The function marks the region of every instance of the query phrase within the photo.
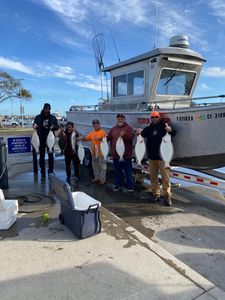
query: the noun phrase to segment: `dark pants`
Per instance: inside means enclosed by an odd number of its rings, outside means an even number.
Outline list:
[[[132,160],[130,159],[124,159],[124,161],[119,161],[119,159],[113,159],[113,163],[115,170],[115,185],[118,186],[122,186],[124,181],[124,176],[125,175],[125,183],[127,188],[133,188],[132,168]],[[123,176],[123,169],[125,174],[124,174]]]
[[[70,165],[71,167],[71,161],[73,162],[74,168],[74,175],[79,179],[80,179],[79,174],[79,160],[76,154],[72,154],[74,155],[65,155],[65,159],[66,169],[67,178],[70,179],[71,175],[71,170]]]
[[[53,173],[54,167],[54,158],[53,153],[49,153],[49,148],[44,145],[46,144],[45,143],[41,143],[39,150],[40,154],[39,161],[39,165],[41,169],[41,173],[44,174],[45,172],[45,153],[46,149],[47,147],[48,158],[48,174]]]

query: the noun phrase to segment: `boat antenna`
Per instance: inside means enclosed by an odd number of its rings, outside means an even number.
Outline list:
[[[157,30],[158,16],[158,1],[156,0],[155,3],[155,21],[154,36],[154,43],[153,47],[155,50],[156,46],[156,42]]]
[[[96,33],[92,39],[93,50],[94,52],[96,63],[97,73],[99,74],[104,67],[103,56],[104,56],[105,48],[105,44],[104,37],[103,33],[98,33],[97,35]]]
[[[103,74],[104,72],[106,82],[107,92],[107,99],[109,99],[108,92],[108,83],[106,75],[104,71],[103,72],[104,67],[104,63],[103,59],[105,51],[105,42],[103,33],[95,33],[94,37],[93,35],[92,41],[93,51],[95,56],[96,68],[97,74],[100,75],[101,85],[101,90],[102,100],[103,98]],[[95,32],[95,30],[93,31]]]
[[[116,45],[113,35],[111,29],[110,31],[111,37],[116,51],[118,62],[120,62],[121,61],[119,55]]]
[[[107,75],[105,71],[104,73],[106,84],[106,92],[107,98],[105,99],[109,100],[109,95],[108,82]]]

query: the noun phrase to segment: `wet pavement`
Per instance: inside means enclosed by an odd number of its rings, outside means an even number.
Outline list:
[[[174,231],[184,236],[182,239],[188,244],[188,228],[179,228],[179,216],[184,219],[184,213],[187,202],[195,211],[196,205],[186,201],[181,201],[183,194],[182,190],[174,191],[175,196],[174,207],[170,208],[166,207],[161,203],[156,205],[149,202],[150,192],[146,189],[144,193],[137,183],[135,193],[129,194],[125,189],[116,193],[112,191],[113,173],[108,169],[108,184],[102,187],[95,184],[90,184],[90,174],[87,168],[82,167],[80,183],[72,181],[73,190],[82,190],[102,203],[101,215],[103,226],[103,233],[84,240],[77,240],[71,232],[64,226],[59,224],[58,217],[60,210],[59,203],[54,202],[47,179],[41,179],[40,174],[33,174],[32,169],[31,156],[20,156],[15,159],[9,160],[9,189],[4,191],[5,198],[17,198],[20,204],[17,222],[8,231],[0,231],[0,262],[2,271],[0,277],[1,292],[4,300],[17,296],[17,299],[122,299],[225,299],[225,294],[217,287],[218,283],[212,283],[185,265],[154,242],[165,244],[165,250],[172,243],[176,249],[180,249],[179,243],[173,243],[170,225],[174,221]],[[55,174],[62,179],[66,178],[63,156],[57,155],[55,162]],[[49,215],[49,220],[45,224],[40,218],[46,211]],[[218,202],[215,208],[221,211],[221,206]],[[175,250],[171,247],[171,253]],[[188,225],[187,220],[184,227]],[[221,256],[223,254],[221,245]]]

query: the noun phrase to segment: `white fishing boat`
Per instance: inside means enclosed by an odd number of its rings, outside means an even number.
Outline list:
[[[174,156],[171,164],[190,168],[201,169],[211,169],[225,166],[225,104],[223,101],[224,95],[197,98],[192,98],[203,65],[206,60],[198,53],[188,49],[189,45],[189,41],[187,35],[179,35],[171,38],[169,47],[152,49],[153,50],[138,56],[102,69],[102,72],[110,72],[111,76],[111,100],[101,100],[97,105],[91,106],[71,106],[67,114],[67,118],[75,123],[76,128],[80,133],[85,134],[91,130],[92,126],[91,121],[96,118],[100,120],[103,129],[107,131],[116,124],[116,117],[117,113],[122,111],[126,116],[127,122],[135,129],[145,127],[149,122],[149,117],[150,111],[155,109],[159,111],[162,117],[166,119],[168,123],[172,123],[177,130],[177,135],[173,138],[174,152]],[[218,102],[214,102],[216,98],[220,98]]]

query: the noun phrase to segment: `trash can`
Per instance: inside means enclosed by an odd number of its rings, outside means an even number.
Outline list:
[[[8,178],[7,161],[7,149],[6,144],[3,137],[0,137],[0,188],[4,190],[4,189],[8,189]]]

